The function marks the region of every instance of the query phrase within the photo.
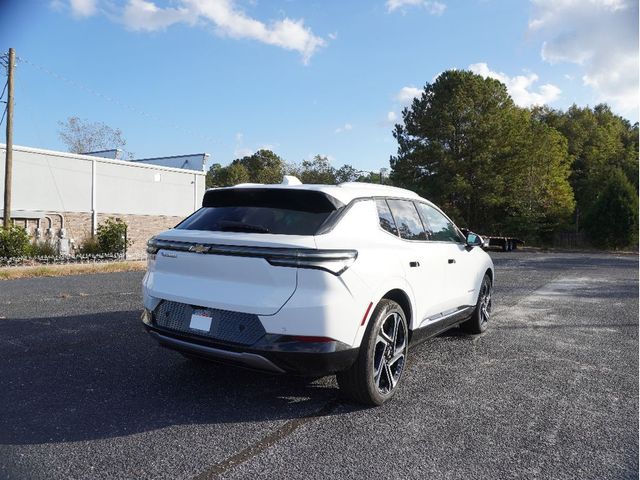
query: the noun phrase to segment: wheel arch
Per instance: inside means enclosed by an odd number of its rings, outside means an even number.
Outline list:
[[[493,285],[494,278],[493,268],[487,268],[485,272],[485,275],[488,275]]]
[[[394,301],[399,304],[405,314],[406,318],[407,324],[410,330],[412,329],[413,310],[409,295],[405,291],[399,288],[395,288],[388,291],[382,295],[381,299],[387,298],[386,299]]]

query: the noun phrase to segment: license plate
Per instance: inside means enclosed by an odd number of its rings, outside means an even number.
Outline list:
[[[205,332],[209,332],[211,327],[212,322],[212,318],[208,314],[208,312],[204,311],[197,311],[192,314],[189,327],[190,329],[197,330]]]

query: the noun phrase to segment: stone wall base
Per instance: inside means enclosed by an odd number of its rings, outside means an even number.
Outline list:
[[[127,223],[128,238],[132,243],[127,251],[133,255],[143,254],[146,250],[146,242],[151,237],[178,224],[185,217],[165,216],[135,215],[111,213],[98,213],[98,225],[110,217],[118,218]],[[91,212],[60,212],[64,218],[64,225],[66,232],[66,237],[72,239],[74,248],[79,249],[83,241],[91,237]],[[35,230],[37,226],[37,220],[15,220],[16,224],[27,228],[30,235],[35,236]],[[54,212],[46,214],[51,220],[53,233],[56,237],[61,227],[60,216]],[[46,231],[49,227],[49,221],[43,218],[40,225],[43,235],[46,235]]]

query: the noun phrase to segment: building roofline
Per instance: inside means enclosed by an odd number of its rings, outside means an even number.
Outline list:
[[[127,161],[134,162],[141,162],[157,160],[170,159],[181,158],[185,157],[202,156],[204,157],[211,156],[207,153],[196,153],[192,154],[188,154],[168,156],[154,157],[145,158],[139,159],[132,159]]]
[[[134,168],[144,168],[165,171],[169,171],[199,175],[207,175],[204,171],[171,167],[167,167],[154,164],[149,165],[145,164],[139,164],[127,160],[111,159],[103,157],[50,150],[32,147],[14,145],[12,150],[30,153],[42,154],[59,157],[70,158],[81,160],[122,165],[127,165]],[[6,143],[0,143],[0,150],[6,150]]]

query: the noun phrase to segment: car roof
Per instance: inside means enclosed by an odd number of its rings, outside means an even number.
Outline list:
[[[266,184],[248,183],[236,185],[232,187],[220,187],[225,189],[240,188],[264,188],[319,191],[328,194],[346,205],[355,198],[384,196],[419,200],[425,200],[413,191],[393,186],[358,182],[347,182],[336,185],[312,184],[296,184],[292,185],[278,184]]]

